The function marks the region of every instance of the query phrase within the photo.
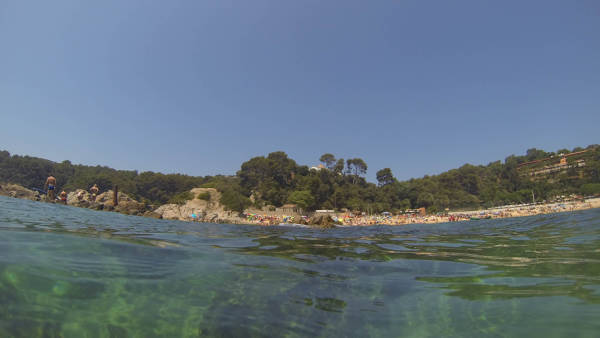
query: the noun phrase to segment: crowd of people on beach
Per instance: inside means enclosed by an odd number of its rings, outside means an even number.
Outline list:
[[[588,200],[573,200],[565,202],[527,205],[516,205],[506,206],[483,210],[458,212],[451,212],[429,215],[409,213],[394,215],[388,213],[376,215],[367,215],[363,213],[330,213],[329,216],[336,224],[343,226],[397,225],[414,224],[425,224],[455,222],[527,216],[588,209],[600,207],[600,198]],[[305,224],[310,223],[311,219],[309,216],[267,215],[262,215],[258,213],[245,213],[243,215],[249,224],[268,225],[293,224]],[[319,216],[315,214],[311,217]]]

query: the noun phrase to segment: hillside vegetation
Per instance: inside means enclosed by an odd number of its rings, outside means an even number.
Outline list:
[[[197,177],[185,175],[117,170],[102,166],[73,165],[69,160],[58,163],[35,157],[12,155],[6,151],[0,151],[0,182],[16,183],[29,188],[42,188],[46,178],[50,173],[57,178],[58,188],[70,191],[78,188],[87,189],[96,182],[103,191],[118,185],[120,190],[147,204],[181,203],[189,198],[185,193],[195,187],[215,188],[221,192],[221,203],[231,210],[241,211],[252,205],[259,207],[271,206],[278,207],[291,202],[306,210],[325,209],[344,209],[372,212],[398,212],[406,209],[424,207],[431,211],[440,211],[446,209],[485,207],[515,203],[531,202],[533,195],[538,201],[568,194],[600,194],[600,147],[593,145],[586,148],[566,149],[550,152],[531,148],[522,156],[511,155],[504,160],[478,166],[467,164],[440,174],[406,181],[397,181],[389,167],[376,171],[377,183],[367,182],[364,177],[369,167],[361,158],[338,159],[332,154],[325,154],[319,159],[324,165],[317,170],[298,164],[281,151],[253,158],[243,163],[235,176],[215,176]],[[561,155],[584,150],[588,151],[566,158],[568,169],[533,177],[530,172],[558,162]],[[530,164],[525,163],[543,159],[548,160]]]

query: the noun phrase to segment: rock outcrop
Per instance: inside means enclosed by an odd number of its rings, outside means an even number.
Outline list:
[[[319,215],[310,219],[309,224],[309,225],[318,227],[327,228],[334,228],[337,223],[333,220],[331,216],[327,215]]]
[[[144,215],[148,211],[143,203],[141,203],[133,199],[126,194],[120,192],[118,195],[118,202],[115,207],[113,199],[114,193],[111,189],[98,195],[93,199],[90,193],[82,189],[78,189],[68,194],[67,199],[67,204],[73,206],[84,207],[99,210],[115,211],[118,212],[131,215]]]
[[[82,189],[77,189],[67,194],[67,205],[98,210],[113,211],[131,215],[135,215],[156,218],[218,223],[247,223],[246,219],[241,217],[235,212],[225,210],[224,206],[220,204],[221,193],[212,188],[195,188],[190,191],[194,197],[183,205],[173,204],[165,204],[153,211],[143,203],[136,201],[125,193],[119,192],[117,205],[114,204],[114,192],[110,190],[97,195],[94,200],[90,193]],[[0,183],[0,195],[33,200],[46,200],[45,195],[25,188],[16,184]]]
[[[41,196],[39,192],[28,189],[16,184],[4,183],[0,183],[0,195],[12,197],[17,198],[33,200],[40,200]]]
[[[221,193],[213,188],[195,188],[190,191],[193,195],[192,199],[181,205],[175,204],[165,204],[154,210],[154,213],[165,219],[172,219],[186,221],[194,221],[218,223],[226,222],[231,223],[246,223],[244,219],[239,217],[236,212],[229,211],[225,210],[224,206],[220,204]],[[199,196],[206,198],[206,199],[199,198]]]

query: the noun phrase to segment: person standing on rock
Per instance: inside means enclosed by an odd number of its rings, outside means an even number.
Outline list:
[[[90,189],[91,196],[91,200],[94,201],[95,201],[97,195],[99,191],[97,184],[94,184]]]
[[[47,179],[45,183],[44,188],[48,187],[47,188],[47,197],[48,197],[50,201],[54,201],[55,197],[56,179],[56,178],[51,175],[47,178]]]

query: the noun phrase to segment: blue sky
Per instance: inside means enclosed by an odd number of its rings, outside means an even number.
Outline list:
[[[196,175],[234,174],[245,160],[282,149],[300,164],[314,165],[325,151],[343,158],[362,157],[369,166],[368,178],[374,181],[375,171],[388,166],[400,180],[439,173],[466,163],[483,164],[535,147],[550,151],[600,142],[600,120],[600,1],[247,1],[4,1],[0,3],[0,147],[13,153],[83,164]]]

